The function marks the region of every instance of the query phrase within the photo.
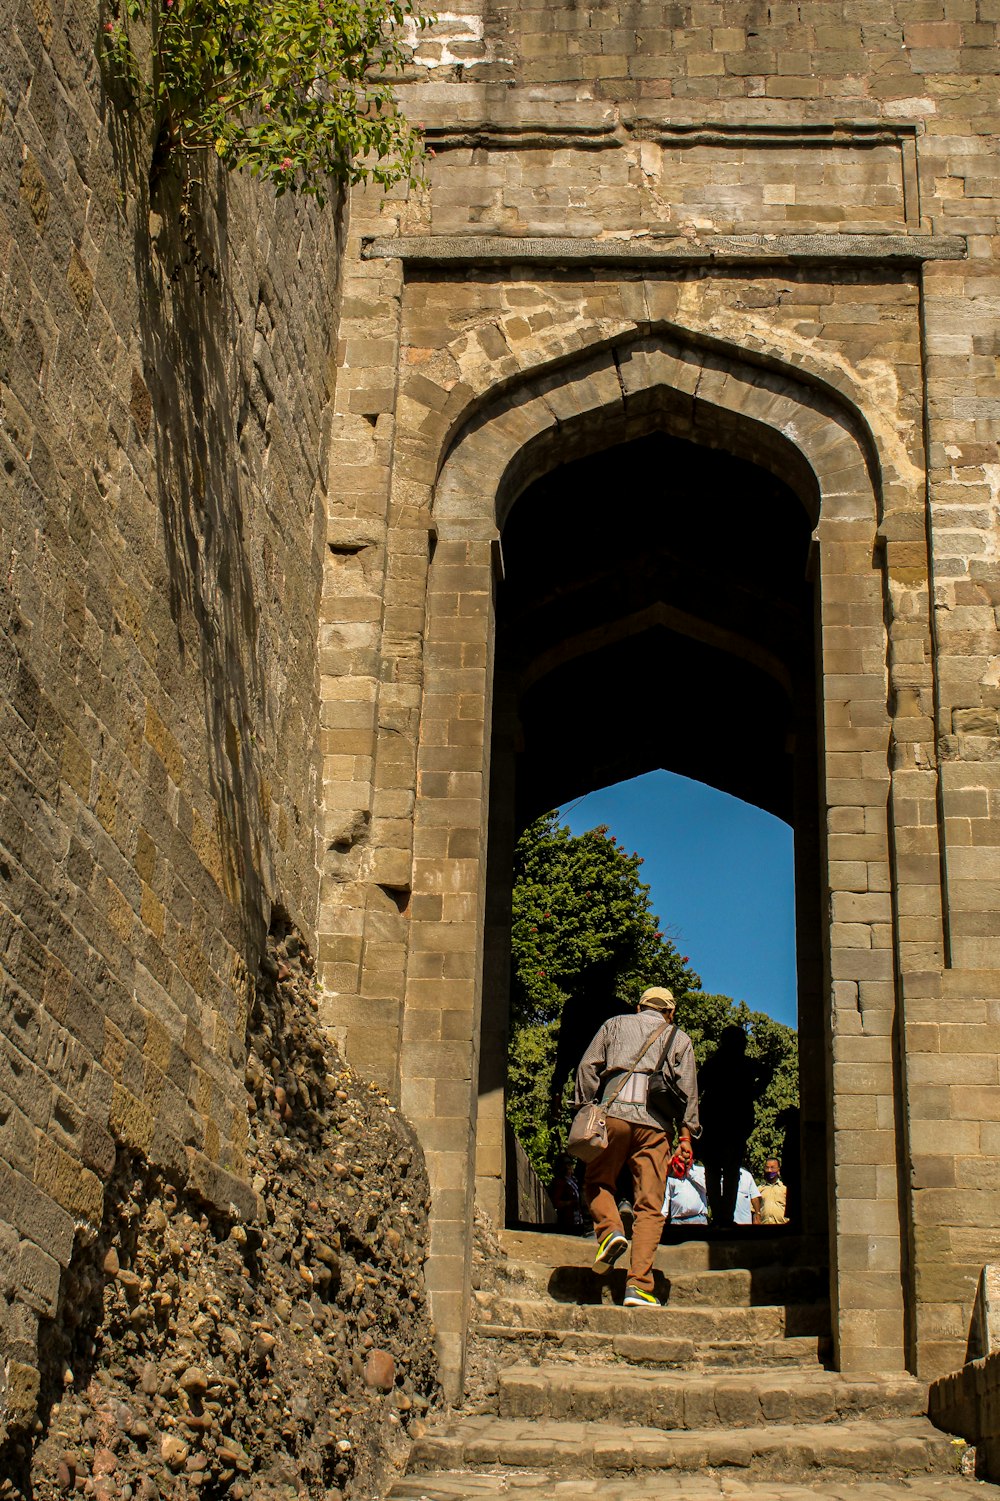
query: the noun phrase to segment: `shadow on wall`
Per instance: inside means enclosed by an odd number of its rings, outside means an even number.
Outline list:
[[[284,287],[275,287],[262,244],[286,231],[296,238],[291,201],[277,211],[269,193],[256,194],[240,218],[240,247],[231,245],[229,174],[211,159],[200,165],[206,180],[190,182],[187,193],[177,175],[161,167],[154,149],[152,170],[127,116],[112,108],[107,113],[123,190],[137,199],[134,257],[143,369],[132,373],[130,411],[137,428],[155,451],[155,488],[161,516],[170,613],[176,628],[176,664],[164,644],[158,668],[166,691],[195,652],[204,705],[205,753],[217,827],[192,835],[209,872],[242,915],[245,941],[259,948],[276,886],[270,832],[271,790],[260,747],[280,745],[284,695],[273,681],[282,668],[282,643],[261,611],[272,550],[269,532],[281,523],[268,506],[269,486],[282,480],[269,471],[272,411],[278,379],[268,341],[282,313]],[[343,225],[343,203],[336,202],[332,243],[339,251]],[[259,280],[246,280],[248,240]],[[272,219],[263,235],[253,209]]]
[[[965,1365],[960,1370],[931,1382],[929,1392],[928,1415],[941,1430],[962,1436],[973,1447],[963,1459],[962,1471],[983,1480],[1000,1482],[1000,1266],[988,1264],[981,1269],[972,1313]]]
[[[155,210],[140,224],[135,251],[145,386],[133,375],[132,412],[138,426],[152,427],[157,462],[157,485],[169,579],[169,602],[182,664],[187,646],[182,614],[188,609],[195,623],[203,690],[212,796],[220,813],[221,885],[231,900],[239,901],[252,921],[261,922],[270,874],[260,832],[266,825],[263,785],[254,749],[254,706],[266,702],[258,650],[260,625],[244,530],[244,460],[238,442],[253,405],[245,388],[236,405],[227,362],[232,360],[232,343],[224,302],[227,280],[227,202],[224,183],[212,197],[200,191],[208,210],[204,227],[184,221],[179,185],[161,177]],[[266,411],[259,414],[266,431]]]

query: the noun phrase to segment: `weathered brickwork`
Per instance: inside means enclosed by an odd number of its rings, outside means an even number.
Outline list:
[[[430,1284],[450,1388],[461,1386],[473,1197],[501,1213],[504,1189],[503,1074],[509,852],[530,779],[557,799],[560,744],[532,741],[528,687],[573,718],[560,673],[574,652],[599,709],[609,640],[711,647],[722,687],[710,726],[716,780],[755,796],[737,774],[758,717],[727,706],[727,662],[755,670],[782,714],[781,785],[796,832],[806,1238],[829,1239],[837,1359],[845,1369],[944,1371],[962,1359],[978,1265],[1000,1254],[1000,407],[996,196],[1000,11],[991,0],[777,3],[465,5],[416,36],[403,105],[428,131],[427,187],[353,195],[339,306],[337,218],[217,183],[192,265],[164,203],[151,215],[100,111],[92,7],[20,3],[2,57],[2,267],[6,749],[0,878],[5,882],[2,1275],[18,1295],[3,1338],[28,1402],[33,1321],[51,1307],[76,1226],[93,1223],[116,1139],[179,1167],[207,1194],[242,1198],[240,1054],[246,970],[275,899],[316,935],[327,1013],[353,1064],[391,1087],[420,1132],[434,1192]],[[602,527],[628,532],[629,443],[654,436],[725,452],[791,488],[808,523],[777,543],[798,634],[770,630],[786,602],[765,590],[735,636],[710,588],[692,613],[662,592],[642,616],[627,605],[569,641],[540,630],[531,660],[512,664],[504,526],[571,462],[613,448],[623,466]],[[669,744],[633,721],[634,770],[671,763]],[[577,588],[552,549],[553,594]]]
[[[0,550],[2,562],[0,829],[0,1281],[2,1285],[0,1423],[32,1409],[36,1321],[51,1313],[75,1237],[101,1224],[104,1187],[119,1145],[138,1150],[215,1202],[255,1210],[243,1169],[247,1121],[242,1075],[248,982],[260,955],[273,901],[280,901],[308,933],[316,916],[317,687],[316,624],[324,541],[323,480],[337,285],[336,213],[301,212],[243,184],[211,182],[194,262],[168,191],[151,211],[141,169],[131,167],[101,91],[94,55],[97,3],[15,3],[0,48]]]
[[[436,154],[428,173],[431,188],[425,221],[432,233],[500,233],[518,235],[571,234],[585,237],[612,233],[710,231],[850,225],[854,231],[896,229],[916,220],[915,184],[910,181],[915,157],[914,130],[879,126],[796,131],[791,125],[702,127],[690,121],[675,130],[637,118],[624,123],[606,115],[595,125],[593,111],[578,105],[560,112],[558,134],[524,129],[522,150],[513,152],[500,133],[475,126],[431,133]]]
[[[1000,1383],[1000,1355],[993,1354],[971,1362],[960,1371],[939,1379],[931,1385],[929,1409],[933,1421],[948,1432],[961,1434],[975,1444],[978,1477],[996,1482],[1000,1476],[1000,1401],[997,1394]]]
[[[432,149],[427,190],[387,200],[354,197],[344,302],[359,315],[343,342],[333,463],[352,465],[332,527],[353,558],[349,620],[363,619],[364,678],[324,677],[325,729],[353,760],[326,759],[325,779],[350,845],[327,856],[320,916],[331,1010],[352,1054],[394,1086],[422,1133],[436,1198],[432,1269],[443,1350],[459,1383],[472,1190],[495,1212],[503,1203],[503,897],[487,852],[509,849],[525,713],[495,654],[505,598],[502,527],[525,487],[566,461],[657,429],[743,454],[793,484],[817,527],[806,568],[817,595],[818,769],[807,796],[807,751],[795,752],[804,1138],[816,1233],[829,1224],[837,1354],[844,1368],[943,1370],[962,1359],[977,1267],[1000,1233],[1000,914],[998,806],[998,394],[996,360],[997,13],[956,0],[916,5],[466,6],[420,36],[404,94]],[[627,525],[627,447],[621,495],[609,501],[607,526]],[[671,763],[661,746],[643,742],[647,766]],[[328,564],[328,598],[347,576],[340,561]],[[749,726],[730,723],[734,757]]]

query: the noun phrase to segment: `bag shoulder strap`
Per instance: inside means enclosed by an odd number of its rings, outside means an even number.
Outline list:
[[[674,1023],[669,1037],[666,1042],[655,1071],[662,1070],[673,1045],[679,1027],[679,1023]]]
[[[629,1079],[636,1070],[640,1062],[650,1047],[666,1030],[669,1024],[666,1020],[660,1028],[646,1039],[628,1070],[619,1081],[614,1090],[606,1099],[601,1102],[605,1109],[615,1101]]]

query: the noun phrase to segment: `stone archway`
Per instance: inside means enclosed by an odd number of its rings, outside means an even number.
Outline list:
[[[495,1120],[507,1074],[512,841],[535,816],[586,793],[663,767],[759,806],[794,829],[804,1149],[809,1163],[801,1222],[808,1228],[810,1265],[826,1265],[826,1092],[822,1066],[824,1036],[816,744],[815,592],[810,563],[815,507],[775,474],[716,446],[659,428],[553,469],[521,493],[501,528],[504,574],[495,594],[496,633],[476,1198],[497,1222],[534,1218],[530,1196],[521,1206],[514,1143],[507,1132],[507,1157]],[[557,1078],[570,1073],[606,1010],[601,990],[588,1002],[576,995],[557,1044]],[[676,862],[668,841],[657,853]],[[785,1170],[797,1181],[798,1157]],[[700,949],[695,967],[712,957]],[[708,434],[720,443],[718,424]]]
[[[843,1369],[901,1369],[907,1358],[903,1290],[907,1280],[906,1209],[900,1197],[902,1141],[893,912],[889,892],[898,880],[889,833],[892,727],[887,700],[887,657],[892,614],[878,555],[883,505],[877,448],[859,412],[828,387],[728,349],[661,331],[586,354],[513,383],[457,430],[438,475],[433,506],[436,546],[429,573],[413,866],[413,915],[401,1048],[401,1080],[407,1108],[431,1153],[434,1202],[430,1273],[446,1371],[459,1387],[468,1293],[468,1250],[477,1130],[476,1107],[463,1108],[477,1077],[481,1032],[494,637],[494,588],[499,565],[499,522],[531,481],[563,461],[659,429],[717,446],[786,476],[813,515],[816,572],[821,602],[818,644],[823,700],[824,893],[830,899],[823,958],[833,1211],[832,1295],[838,1361]],[[855,830],[862,841],[864,874],[829,856],[830,838]],[[485,1120],[479,1147],[488,1146],[490,1123]],[[498,1125],[495,1100],[482,1105]],[[920,496],[907,498],[919,516]]]

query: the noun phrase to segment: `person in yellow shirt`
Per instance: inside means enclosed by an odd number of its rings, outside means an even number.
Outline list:
[[[776,1158],[768,1158],[765,1167],[764,1179],[759,1189],[760,1203],[759,1223],[769,1225],[787,1224],[788,1220],[786,1211],[787,1199],[787,1188],[780,1178],[780,1161]]]

